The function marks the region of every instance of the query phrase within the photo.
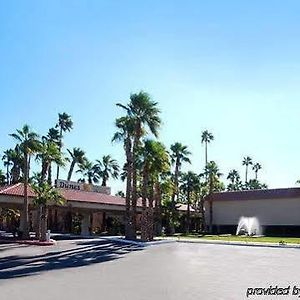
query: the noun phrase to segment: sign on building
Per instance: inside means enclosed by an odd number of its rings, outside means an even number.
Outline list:
[[[81,183],[72,181],[68,181],[59,179],[60,180],[56,180],[56,186],[57,188],[74,190],[81,191],[95,192],[110,195],[111,193],[111,188],[109,187],[107,187],[95,185],[85,183]]]

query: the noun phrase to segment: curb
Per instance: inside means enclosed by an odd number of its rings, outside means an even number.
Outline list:
[[[177,239],[176,242],[181,243],[192,243],[196,244],[196,243],[200,244],[215,245],[236,246],[253,247],[273,248],[277,248],[294,249],[300,249],[300,245],[296,244],[289,244],[283,245],[271,243],[257,243],[237,242],[229,242],[223,241],[203,240],[183,240]]]
[[[41,246],[52,246],[57,244],[58,243],[54,240],[50,240],[50,242],[41,242],[34,240],[23,240],[25,241],[19,240],[0,240],[0,244],[11,244],[15,243],[16,244],[26,245]]]

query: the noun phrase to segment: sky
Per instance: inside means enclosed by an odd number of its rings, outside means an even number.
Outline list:
[[[204,147],[201,143],[201,132],[206,129],[214,134],[215,140],[209,147],[209,160],[215,160],[219,166],[225,180],[229,170],[234,168],[240,171],[243,179],[245,171],[242,162],[243,156],[249,156],[264,167],[259,174],[259,180],[267,183],[271,188],[293,186],[300,177],[300,39],[300,2],[288,0],[219,1],[135,0],[82,0],[20,1],[0,1],[0,98],[1,108],[0,151],[13,147],[15,141],[8,135],[26,123],[43,136],[57,121],[57,114],[64,111],[71,115],[74,122],[74,129],[65,135],[65,148],[79,147],[85,150],[90,160],[98,159],[109,153],[122,164],[124,160],[122,144],[112,144],[111,139],[115,129],[113,121],[124,113],[115,104],[119,102],[128,103],[130,93],[146,90],[159,105],[163,122],[159,139],[168,147],[175,142],[180,142],[188,146],[192,154],[192,164],[183,166],[183,171],[191,170],[200,174],[204,166]],[[124,184],[118,181],[109,181],[114,192],[124,188]],[[68,167],[61,174],[66,178]]]

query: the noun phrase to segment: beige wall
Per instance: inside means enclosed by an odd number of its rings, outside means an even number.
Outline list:
[[[238,224],[239,218],[242,216],[251,217],[256,216],[259,220],[261,225],[300,225],[300,198],[290,198],[288,199],[272,199],[250,200],[214,201],[213,204],[213,223],[216,225],[233,225]],[[207,201],[205,205],[206,216],[206,220],[209,221],[209,207]]]

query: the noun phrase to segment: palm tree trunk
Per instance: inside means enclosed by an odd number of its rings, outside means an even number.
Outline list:
[[[134,237],[132,228],[131,209],[131,202],[132,182],[132,154],[131,147],[132,149],[131,141],[130,137],[127,137],[125,144],[126,158],[127,172],[126,193],[126,197],[125,202],[126,200],[125,223],[125,235],[126,239],[132,240]]]
[[[249,182],[248,181],[248,165],[246,165],[246,169],[245,178],[245,183]]]
[[[40,240],[41,238],[41,221],[42,209],[41,205],[39,205],[37,211],[37,221],[38,219],[36,230],[36,239]]]
[[[132,226],[134,239],[136,239],[136,232],[137,228],[136,224],[137,208],[137,201],[138,197],[137,188],[137,171],[138,167],[136,162],[138,153],[138,149],[140,133],[140,127],[137,126],[136,134],[134,138],[133,151],[132,162],[133,160],[132,167]]]
[[[211,235],[213,232],[213,202],[212,198],[213,188],[213,180],[210,175],[209,182],[209,197],[210,195],[209,204],[209,231]]]
[[[147,241],[147,226],[148,222],[147,217],[147,194],[149,177],[148,170],[148,164],[146,161],[143,171],[143,179],[142,198],[142,209],[141,228],[141,237],[142,241]]]
[[[107,180],[105,176],[103,176],[102,181],[102,185],[101,183],[102,186],[106,187],[107,183]]]
[[[74,170],[75,164],[75,160],[72,160],[68,174],[67,180],[70,181],[72,176],[72,174]]]
[[[9,173],[9,161],[7,161],[7,168],[6,172],[7,184],[10,184],[10,179],[9,176],[10,178]]]
[[[187,216],[186,221],[186,233],[189,234],[190,230],[190,192],[188,189],[187,198],[187,214],[186,218]]]
[[[175,209],[176,204],[175,201],[175,197],[177,194],[178,187],[179,169],[179,164],[180,162],[178,158],[176,161],[175,169],[174,180],[174,188],[172,196],[172,210],[171,217],[172,215],[170,222],[170,233],[171,235],[175,234],[175,227],[174,223],[175,213],[176,207]]]
[[[208,143],[206,140],[205,145],[205,168],[208,164]]]
[[[47,230],[47,209],[45,204],[41,205],[41,210],[40,221],[41,219],[40,228],[40,241],[44,242],[45,241],[47,240],[46,236]]]
[[[48,180],[47,180],[49,185],[52,185],[52,167],[51,162],[48,169]]]
[[[24,195],[23,214],[24,212],[23,219],[23,229],[22,238],[24,239],[28,239],[30,238],[29,229],[29,209],[28,192],[28,188],[29,168],[29,157],[27,152],[25,150],[24,157]]]
[[[59,151],[61,154],[62,144],[62,128],[60,128],[60,136],[59,147]],[[60,168],[58,164],[57,166],[57,174],[56,178],[58,181],[59,177],[59,174]]]

